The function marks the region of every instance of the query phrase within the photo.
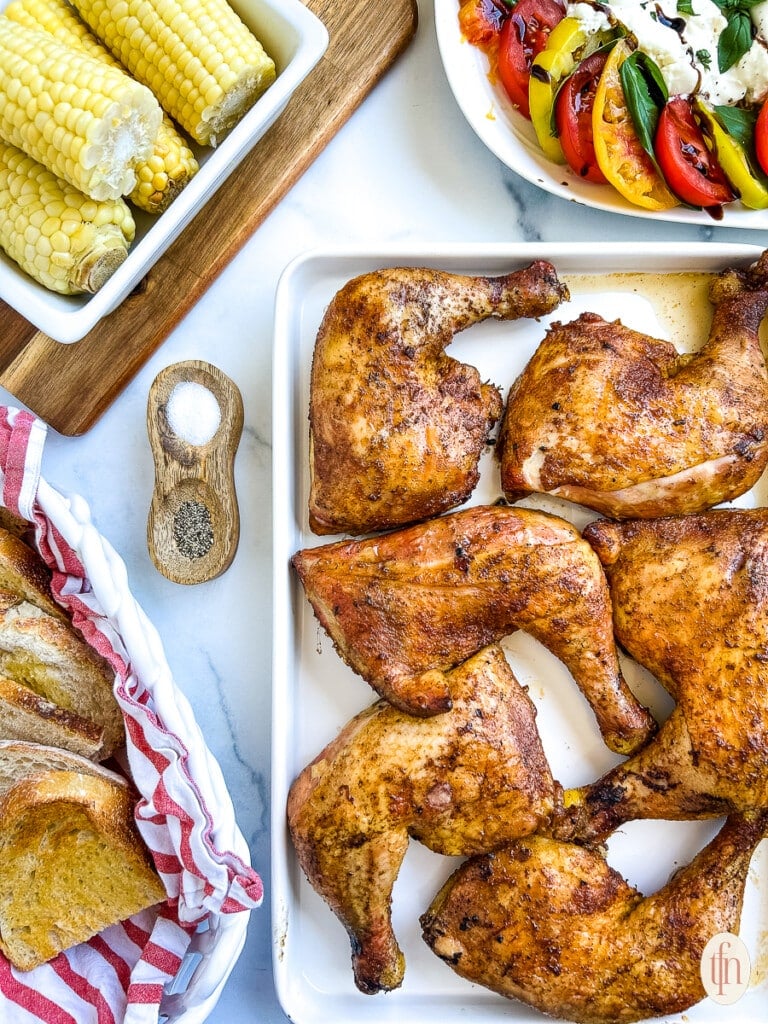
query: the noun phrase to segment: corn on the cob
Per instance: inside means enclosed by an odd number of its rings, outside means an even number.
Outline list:
[[[275,64],[225,0],[75,0],[74,5],[91,28],[131,73],[153,91],[166,111],[199,143],[213,146],[237,122],[275,78]]]
[[[49,289],[65,294],[97,291],[124,260],[135,232],[134,222],[129,207],[122,199],[97,201],[87,197],[16,147],[0,142],[0,245],[29,275]]]
[[[74,186],[95,199],[116,198],[131,191],[136,183],[134,165],[150,155],[163,114],[151,91],[120,70],[62,44],[47,33],[35,31],[0,15],[0,139],[20,148]]]
[[[166,115],[161,124],[152,154],[149,159],[140,163],[136,169],[137,183],[129,197],[136,206],[150,214],[158,214],[164,211],[199,169],[198,163],[191,149]]]
[[[191,149],[168,116],[164,114],[153,152],[147,161],[139,163],[135,169],[137,183],[129,197],[135,206],[151,214],[162,212],[198,170],[198,163]],[[5,9],[4,14],[10,19],[31,28],[48,32],[60,42],[85,52],[114,66],[121,67],[113,54],[93,35],[68,0],[14,0]]]

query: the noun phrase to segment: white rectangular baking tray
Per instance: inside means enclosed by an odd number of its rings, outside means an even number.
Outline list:
[[[95,295],[64,296],[51,291],[35,282],[0,250],[0,297],[39,329],[58,342],[71,343],[78,341],[125,299],[281,114],[293,93],[324,53],[328,43],[328,33],[319,19],[299,0],[229,0],[233,8],[275,61],[277,72],[276,80],[216,148],[191,145],[201,168],[166,211],[154,217],[132,207],[136,225],[136,236],[124,262]],[[11,0],[0,0],[1,12]]]
[[[353,985],[348,938],[340,923],[307,883],[296,862],[285,825],[285,805],[290,782],[354,714],[374,701],[375,693],[340,660],[316,619],[288,562],[295,550],[333,540],[312,536],[307,523],[309,375],[316,331],[331,297],[352,276],[386,266],[427,266],[455,272],[501,274],[543,257],[552,261],[561,277],[573,285],[573,299],[543,321],[484,322],[459,335],[448,349],[451,356],[473,364],[505,394],[536,348],[549,320],[569,321],[586,308],[662,338],[679,315],[685,289],[635,275],[717,271],[729,265],[750,265],[762,251],[753,245],[605,244],[548,244],[435,246],[364,251],[330,250],[303,256],[287,267],[276,293],[273,411],[274,504],[274,602],[272,808],[272,878],[274,965],[277,993],[288,1016],[298,1024],[353,1024],[395,1021],[400,1024],[544,1021],[543,1015],[461,980],[423,944],[418,918],[457,863],[412,842],[393,893],[393,922],[406,958],[405,982],[399,991],[371,997],[360,994]],[[602,743],[590,711],[564,667],[534,641],[519,631],[503,643],[513,669],[536,703],[541,737],[556,778],[565,785],[578,785],[595,778],[618,760]],[[659,887],[713,835],[720,822],[633,822],[618,831],[609,843],[609,862],[646,894]],[[734,1005],[726,1008],[706,1000],[673,1021],[764,1024],[768,973],[768,843],[763,843],[752,861],[741,931],[753,958],[753,987]],[[661,717],[670,712],[671,700],[646,672],[624,657],[623,666],[634,691]],[[492,502],[501,495],[497,467],[490,452],[483,460],[480,484],[468,504]],[[564,502],[535,498],[526,503],[561,514],[581,528],[593,515]],[[696,347],[707,337],[707,311],[674,339],[684,351]],[[764,478],[738,505],[765,504],[768,494]]]

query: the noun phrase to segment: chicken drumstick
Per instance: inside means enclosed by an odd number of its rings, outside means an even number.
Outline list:
[[[430,715],[448,710],[452,700],[446,672],[483,647],[521,628],[532,635],[565,663],[593,709],[607,746],[626,754],[642,745],[656,729],[654,720],[635,698],[621,676],[614,640],[607,583],[596,555],[574,527],[560,518],[536,511],[498,506],[478,506],[368,540],[335,543],[299,551],[292,560],[317,617],[348,664],[394,705],[411,714]]]
[[[711,842],[654,895],[644,897],[632,887],[595,851],[541,836],[520,839],[500,852],[466,861],[447,882],[421,920],[426,943],[461,976],[552,1015],[585,1024],[624,1024],[654,1016],[680,1013],[705,996],[700,973],[701,957],[708,940],[721,932],[738,932],[746,879],[753,852],[768,828],[768,812],[731,816]]]
[[[497,449],[501,462],[502,490],[511,501],[533,492],[544,492],[564,497],[615,518],[641,518],[700,511],[744,493],[755,483],[768,462],[768,373],[757,333],[768,306],[768,250],[749,271],[728,270],[712,280],[710,296],[715,308],[709,339],[697,355],[679,355],[674,346],[588,312],[569,324],[554,324],[510,392]]]
[[[537,261],[526,268],[500,277],[472,277],[413,267],[393,268],[363,275],[347,283],[334,297],[319,328],[313,359],[310,395],[310,528],[317,534],[349,533],[360,534],[408,524],[456,507],[469,497],[478,480],[478,461],[491,429],[503,411],[499,388],[481,381],[478,371],[443,354],[455,333],[492,316],[506,320],[541,316],[552,311],[568,293],[549,262]]]
[[[632,656],[654,674],[676,700],[676,708],[647,747],[593,783],[566,793],[567,818],[555,834],[590,842],[602,839],[624,821],[636,818],[690,819],[768,805],[768,615],[768,509],[718,510],[687,516],[623,523],[595,521],[583,533],[594,546],[607,572],[613,605],[616,637]]]
[[[411,836],[444,855],[464,855],[487,851],[535,830],[552,813],[556,789],[536,730],[534,706],[514,677],[499,647],[488,647],[451,674],[454,705],[450,713],[426,720],[413,718],[380,701],[353,719],[297,778],[289,794],[287,822],[304,873],[346,927],[352,942],[355,981],[367,995],[401,985],[405,962],[392,929],[390,910],[392,890]]]

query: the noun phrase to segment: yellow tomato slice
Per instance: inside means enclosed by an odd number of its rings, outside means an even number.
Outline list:
[[[561,164],[566,162],[560,143],[554,132],[553,124],[554,120],[553,113],[557,90],[565,78],[572,73],[576,66],[575,54],[587,38],[578,20],[566,17],[551,31],[546,47],[533,59],[529,87],[529,103],[531,120],[541,149],[549,160]]]
[[[593,110],[593,132],[596,158],[599,166],[608,181],[622,196],[635,205],[651,211],[666,210],[678,205],[678,201],[665,184],[639,140],[624,96],[619,69],[631,51],[625,39],[617,41],[609,55],[597,89]]]
[[[744,206],[756,210],[768,208],[768,190],[754,175],[750,167],[748,158],[741,144],[728,133],[719,122],[714,112],[705,105],[700,99],[695,102],[696,111],[704,124],[705,136],[714,152],[726,177],[739,196]]]

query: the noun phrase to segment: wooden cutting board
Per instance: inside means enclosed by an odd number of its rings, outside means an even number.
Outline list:
[[[54,342],[0,300],[0,384],[58,432],[71,436],[86,432],[105,411],[341,127],[412,38],[417,26],[417,0],[305,0],[307,6],[324,22],[331,40],[324,56],[292,98],[281,117],[144,279],[140,287],[78,343],[67,345]]]

